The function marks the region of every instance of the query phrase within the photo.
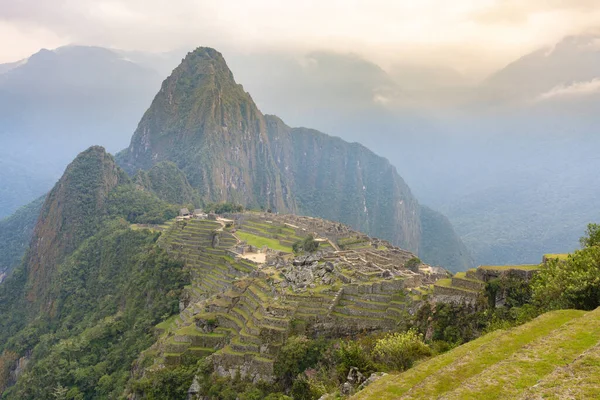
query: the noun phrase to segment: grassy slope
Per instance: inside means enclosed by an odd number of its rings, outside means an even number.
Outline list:
[[[292,252],[292,249],[289,247],[281,245],[278,240],[264,237],[241,231],[237,231],[235,235],[239,237],[240,240],[246,241],[250,245],[260,248],[265,245],[271,249],[279,251]]]
[[[558,311],[545,314],[525,325],[506,331],[496,331],[425,362],[402,374],[386,376],[357,395],[355,399],[412,399],[445,398],[452,399],[537,398],[543,395],[550,395],[562,399],[561,394],[581,393],[578,398],[589,398],[589,394],[597,392],[600,386],[594,378],[600,371],[600,309],[589,313],[571,310]]]

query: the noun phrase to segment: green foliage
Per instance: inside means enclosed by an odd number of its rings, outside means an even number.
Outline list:
[[[423,337],[415,330],[410,330],[403,333],[391,333],[376,342],[373,352],[375,359],[382,363],[391,369],[402,371],[411,367],[415,361],[431,355],[431,349],[423,341]]]
[[[131,223],[152,224],[160,224],[170,219],[175,218],[178,214],[178,207],[161,200],[154,195],[137,189],[131,184],[117,186],[109,195],[107,203],[107,213],[112,217],[118,216],[124,218]]]
[[[131,364],[141,352],[153,343],[152,327],[165,316],[177,312],[181,290],[188,280],[180,262],[173,261],[155,245],[157,235],[147,231],[132,231],[125,221],[114,221],[90,238],[60,266],[52,288],[54,302],[52,315],[42,315],[10,338],[4,347],[21,354],[28,349],[33,349],[29,367],[5,398],[9,399],[52,398],[52,393],[68,387],[67,398],[96,398],[100,399],[119,398],[129,378]]]
[[[368,376],[377,370],[371,356],[372,348],[368,348],[360,340],[342,340],[340,344],[338,351],[336,352],[337,364],[336,368],[338,376],[342,377],[346,377],[352,367],[358,368],[358,369],[363,375]]]
[[[322,340],[312,340],[304,336],[294,336],[289,338],[278,354],[274,367],[275,374],[284,387],[289,387],[296,377],[307,369],[316,366],[322,355],[322,353],[326,346],[326,342]]]
[[[513,274],[505,274],[498,278],[492,279],[486,283],[485,289],[489,304],[491,308],[495,307],[498,294],[501,294],[504,299],[505,307],[509,308],[522,306],[531,302],[531,285],[523,279],[512,275]]]
[[[580,239],[580,243],[583,248],[591,247],[600,245],[600,225],[591,223],[586,228],[585,236]]]
[[[238,377],[233,378],[221,377],[213,373],[212,362],[203,359],[199,361],[195,369],[195,375],[198,379],[200,398],[215,400],[267,400],[292,400],[290,397],[286,396],[280,391],[278,386],[260,381],[255,384],[247,380],[243,380]],[[145,395],[146,391],[137,390],[137,394]],[[160,394],[160,387],[156,386],[157,393]],[[185,396],[172,398],[185,398]],[[138,389],[141,388],[138,384]]]
[[[11,216],[4,219],[0,220],[0,271],[10,272],[15,267],[19,264],[30,242],[34,228],[40,213],[45,197],[43,196],[29,204],[20,208]]]
[[[414,327],[422,334],[427,335],[427,339],[433,341],[442,341],[447,342],[453,345],[460,344],[477,338],[486,327],[487,319],[486,314],[479,308],[467,304],[447,303],[438,303],[434,304],[426,303],[417,310],[414,320]]]
[[[292,248],[295,253],[301,252],[303,251],[311,253],[316,251],[319,247],[319,243],[314,239],[313,235],[308,235],[305,239],[298,241],[294,243]]]
[[[210,203],[205,206],[205,212],[218,214],[233,213],[243,212],[245,208],[241,205],[233,203],[223,202],[225,203]]]
[[[540,308],[545,309],[573,308],[587,310],[592,310],[600,305],[600,246],[591,246],[575,252],[567,261],[549,260],[546,264],[533,279],[532,283],[533,299]]]
[[[405,265],[407,268],[411,268],[418,267],[423,262],[417,257],[413,257],[407,261]]]
[[[176,367],[167,367],[154,372],[149,373],[146,377],[135,383],[133,389],[137,393],[142,393],[144,399],[151,400],[176,399],[185,399],[189,388],[192,382],[197,369],[197,365],[181,365]]]
[[[405,266],[406,268],[415,272],[418,272],[418,269],[422,262],[418,257],[413,257],[406,262]]]
[[[201,202],[200,197],[194,189],[190,185],[184,173],[177,167],[175,163],[164,161],[154,165],[149,171],[139,171],[133,179],[136,184],[142,187],[146,190],[154,194],[160,199],[172,204],[184,205],[190,203],[199,205]]]
[[[312,381],[304,375],[300,375],[293,381],[291,389],[292,398],[295,400],[312,400],[320,398],[325,392],[323,387]]]

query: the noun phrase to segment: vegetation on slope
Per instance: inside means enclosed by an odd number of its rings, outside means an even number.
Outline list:
[[[129,378],[131,365],[140,353],[153,343],[152,327],[166,316],[177,312],[180,294],[186,280],[181,264],[173,261],[155,245],[157,235],[148,231],[131,231],[125,221],[115,220],[89,239],[59,267],[57,276],[53,281],[52,292],[56,299],[54,316],[40,316],[8,340],[1,348],[5,354],[12,352],[21,355],[29,354],[29,367],[14,386],[4,393],[3,399],[30,399],[51,398],[64,391],[65,398],[117,398],[122,393]]]
[[[539,379],[573,360],[587,349],[592,347],[600,341],[600,324],[599,311],[587,314],[582,311],[566,310],[547,313],[526,324],[506,331],[498,330],[444,354],[422,363],[402,374],[385,377],[358,394],[355,399],[425,399],[443,396],[450,398],[515,398]]]
[[[172,162],[165,161],[157,164],[147,171],[141,170],[134,176],[133,180],[135,184],[140,186],[161,199],[172,204],[200,204],[200,198],[197,192],[192,188],[183,172]]]
[[[33,399],[44,398],[115,398],[119,396],[129,378],[131,364],[154,340],[152,332],[155,324],[177,311],[182,289],[188,280],[181,263],[172,260],[155,244],[158,234],[148,230],[131,230],[129,222],[160,223],[176,215],[177,208],[149,193],[137,189],[102,148],[93,147],[80,155],[70,166],[46,200],[35,230],[33,243],[42,243],[32,247],[24,261],[0,287],[0,390],[9,389],[3,393],[3,398]],[[15,382],[15,367],[18,362],[27,367]]]
[[[9,217],[0,220],[0,272],[8,273],[19,264],[26,250],[29,246],[35,225],[39,216],[41,208],[43,204],[45,196],[39,198],[31,203],[18,209],[14,214]]]
[[[584,247],[567,257],[547,257],[545,264],[533,278],[530,285],[517,279],[506,277],[489,282],[486,288],[489,297],[494,297],[499,289],[508,292],[505,307],[495,309],[486,329],[493,332],[423,363],[400,375],[387,376],[358,394],[356,399],[445,398],[451,399],[482,398],[535,398],[539,396],[558,398],[566,394],[575,398],[588,398],[599,391],[593,377],[599,373],[598,352],[600,345],[600,299],[598,285],[600,278],[600,225],[590,224],[581,242]],[[561,310],[548,312],[524,325],[520,325],[523,321],[547,310]],[[569,379],[558,379],[570,373]]]

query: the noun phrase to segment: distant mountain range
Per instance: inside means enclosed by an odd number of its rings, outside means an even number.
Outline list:
[[[147,107],[162,78],[157,72],[129,61],[115,52],[103,48],[71,46],[52,51],[43,50],[20,62],[0,65],[0,156],[0,181],[4,182],[0,190],[0,217],[8,215],[18,207],[46,192],[60,175],[69,161],[78,153],[93,144],[100,143],[112,151],[125,147],[139,117]]]

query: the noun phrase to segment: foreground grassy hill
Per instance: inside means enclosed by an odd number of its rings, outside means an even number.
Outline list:
[[[524,325],[508,330],[496,331],[422,363],[401,374],[388,375],[357,394],[353,399],[427,399],[431,398],[456,399],[536,399],[540,398],[563,399],[581,399],[600,398],[600,393],[597,378],[600,371],[600,308],[590,312],[571,310],[549,312]]]

